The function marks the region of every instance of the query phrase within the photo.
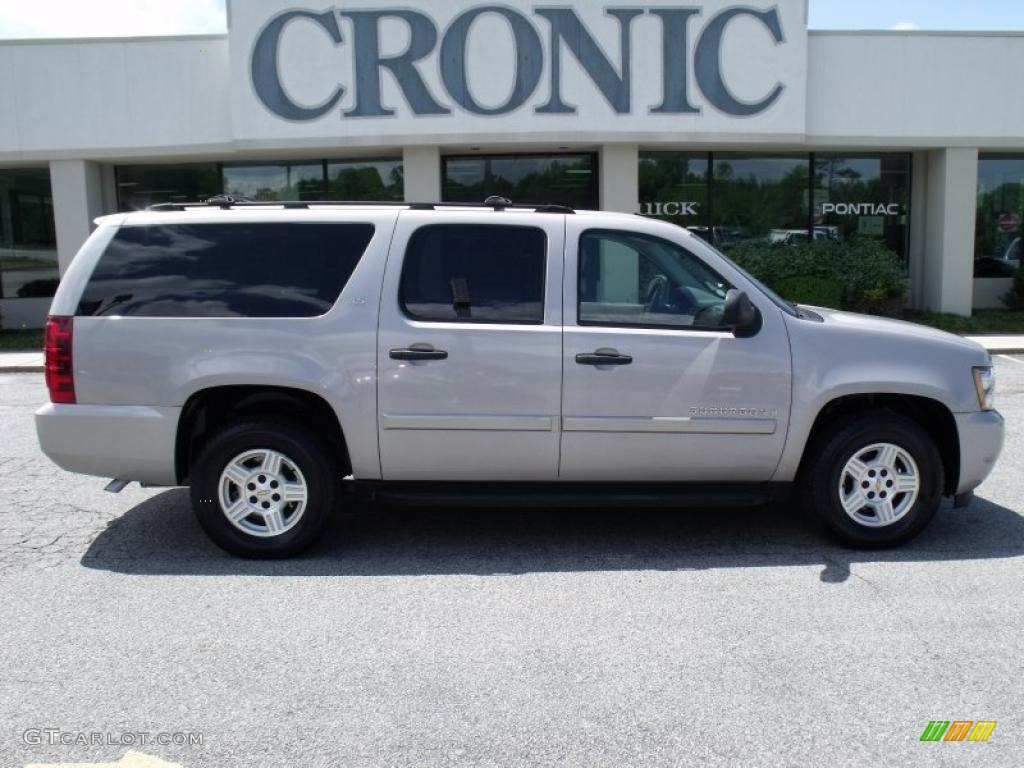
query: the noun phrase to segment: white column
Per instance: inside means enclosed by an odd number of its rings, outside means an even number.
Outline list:
[[[602,147],[600,155],[600,206],[602,210],[630,213],[636,213],[639,205],[639,147],[634,144],[607,144]]]
[[[54,218],[60,274],[63,275],[74,256],[93,230],[93,219],[103,214],[103,188],[100,164],[81,160],[50,161],[50,174],[54,212]]]
[[[913,153],[912,181],[910,195],[910,221],[908,266],[910,284],[909,297],[909,306],[915,309],[924,309],[925,254],[928,193],[928,152],[921,151]]]
[[[436,146],[412,146],[403,149],[404,200],[410,202],[441,202],[442,193],[440,148]]]
[[[963,315],[971,315],[973,296],[973,266],[978,173],[978,150],[974,148],[948,148],[928,152],[927,201],[923,273],[923,304],[926,309]]]
[[[106,213],[113,213],[118,211],[118,189],[116,181],[116,173],[115,166],[110,164],[103,164],[100,166],[101,178],[101,187],[103,211]]]

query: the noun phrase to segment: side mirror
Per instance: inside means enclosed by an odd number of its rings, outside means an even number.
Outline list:
[[[721,322],[723,326],[730,328],[735,332],[739,333],[754,328],[760,314],[745,292],[734,288],[729,290],[726,295]]]

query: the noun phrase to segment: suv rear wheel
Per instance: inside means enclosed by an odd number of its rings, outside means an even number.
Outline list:
[[[863,548],[880,548],[898,545],[918,535],[934,516],[940,504],[944,482],[943,464],[937,448],[928,433],[915,422],[894,412],[879,411],[852,415],[833,425],[825,439],[812,446],[812,457],[805,469],[802,480],[802,496],[807,510],[823,521],[835,536],[848,545]]]
[[[191,492],[193,508],[201,526],[214,542],[229,553],[244,557],[267,558],[292,556],[309,547],[320,535],[336,502],[337,472],[328,450],[312,433],[297,425],[267,421],[249,421],[229,426],[212,438],[199,455],[191,469]]]

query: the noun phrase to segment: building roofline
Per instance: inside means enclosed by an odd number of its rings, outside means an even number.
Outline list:
[[[98,37],[24,38],[0,38],[0,46],[115,43],[177,42],[181,41],[226,40],[230,37],[228,32],[216,33],[177,35],[153,35]],[[866,37],[870,36],[891,37],[945,37],[978,38],[998,37],[1011,38],[1024,38],[1024,30],[905,30],[837,29],[808,29],[808,36],[825,36]]]
[[[879,30],[809,29],[807,33],[811,36],[838,36],[861,37],[872,36],[895,37],[949,37],[972,38],[1000,37],[1017,38],[1024,37],[1024,30],[1003,31],[995,30],[892,30]]]
[[[214,40],[228,40],[228,33],[211,33],[213,34],[128,36],[116,37],[94,37],[36,38],[26,38],[20,39],[12,38],[0,39],[0,45],[6,46],[21,45],[87,44],[92,43],[129,43],[183,41]]]

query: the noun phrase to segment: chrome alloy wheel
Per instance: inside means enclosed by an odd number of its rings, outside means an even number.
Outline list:
[[[903,518],[913,506],[920,493],[921,481],[917,464],[907,451],[891,443],[877,443],[858,450],[847,462],[840,476],[838,490],[840,502],[847,515],[860,525],[873,528],[881,528],[892,524]]]
[[[266,538],[280,535],[291,529],[299,522],[307,505],[308,487],[305,478],[294,461],[282,453],[268,449],[251,449],[240,454],[229,462],[221,474],[218,486],[218,500],[222,512],[235,527],[249,535]]]

